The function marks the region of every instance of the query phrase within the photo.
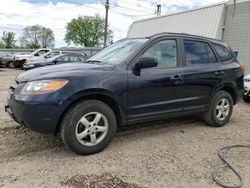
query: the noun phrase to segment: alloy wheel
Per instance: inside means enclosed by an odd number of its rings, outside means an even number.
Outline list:
[[[216,116],[218,120],[223,121],[226,119],[229,114],[230,110],[230,104],[228,100],[229,99],[223,98],[222,99],[221,98],[217,104],[216,109]]]
[[[108,129],[108,121],[106,117],[102,114],[98,112],[90,112],[83,116],[78,122],[76,127],[75,132],[76,137],[79,142],[80,143],[85,146],[92,146],[96,145],[101,142],[105,137],[107,135]]]

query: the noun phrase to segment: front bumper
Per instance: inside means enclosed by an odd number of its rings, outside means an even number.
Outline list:
[[[61,115],[66,108],[66,102],[64,103],[66,101],[66,97],[57,92],[53,93],[44,95],[36,96],[20,96],[13,94],[11,94],[5,106],[5,111],[9,114],[12,119],[19,123],[23,126],[31,129],[37,132],[49,134],[55,134],[57,129],[57,125],[59,124]]]

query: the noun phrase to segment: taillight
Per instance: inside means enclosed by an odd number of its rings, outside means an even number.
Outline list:
[[[243,73],[245,72],[245,67],[244,66],[240,64],[240,72]]]

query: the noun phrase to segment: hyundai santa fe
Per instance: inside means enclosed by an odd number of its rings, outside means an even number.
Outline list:
[[[40,68],[20,74],[10,87],[8,100],[5,110],[13,119],[22,125],[38,132],[53,134],[60,133],[65,144],[73,151],[78,154],[85,155],[100,152],[111,142],[118,126],[167,118],[199,114],[203,116],[205,122],[210,126],[219,127],[224,125],[229,121],[234,106],[242,96],[244,89],[243,85],[244,69],[238,62],[232,51],[227,44],[217,40],[185,34],[169,33],[161,33],[145,38],[129,38],[121,40],[103,50],[82,64],[67,64]]]

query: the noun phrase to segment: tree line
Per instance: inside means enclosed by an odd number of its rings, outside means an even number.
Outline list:
[[[66,32],[64,40],[69,46],[72,42],[75,46],[88,47],[99,47],[103,45],[104,39],[104,31],[105,27],[104,23],[104,19],[98,15],[93,16],[80,16],[71,20],[70,22],[66,24]],[[33,26],[28,26],[24,28],[20,37],[19,36],[19,41],[20,45],[17,45],[16,33],[12,32],[7,32],[5,30],[0,38],[0,48],[44,48],[48,47],[50,48],[54,47],[55,42],[55,38],[53,30],[40,25],[31,25]],[[110,29],[108,32],[108,43],[111,44],[113,39],[113,33]]]

